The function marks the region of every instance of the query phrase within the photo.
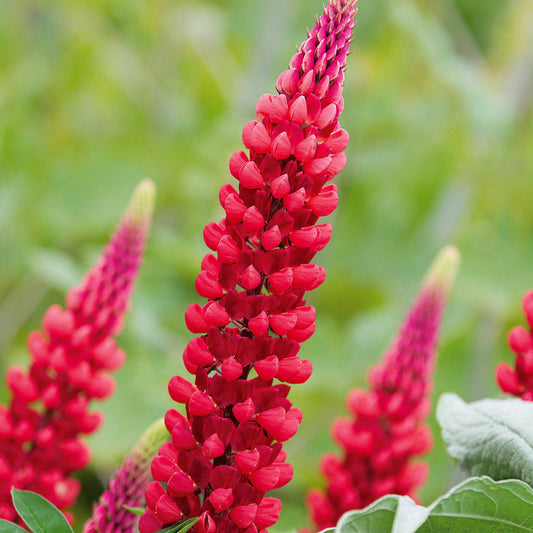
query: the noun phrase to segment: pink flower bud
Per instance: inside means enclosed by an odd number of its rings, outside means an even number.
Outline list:
[[[239,180],[242,185],[247,188],[252,189],[257,189],[263,187],[263,177],[257,165],[254,161],[249,161],[242,166],[239,172]]]
[[[528,351],[533,345],[532,341],[531,336],[522,326],[515,326],[510,332],[508,336],[508,341],[509,345],[514,352],[519,353],[524,353]]]
[[[248,327],[255,336],[260,337],[264,335],[268,332],[269,326],[269,320],[268,316],[264,310],[260,314],[255,317],[251,318],[248,322]]]
[[[155,510],[157,515],[163,523],[169,523],[178,521],[182,518],[183,514],[177,505],[172,498],[165,493],[160,497],[155,505]]]
[[[253,472],[249,475],[249,479],[255,487],[263,492],[266,492],[275,488],[279,480],[280,473],[279,468],[273,466],[269,466],[264,468],[259,469]]]
[[[292,268],[286,268],[274,273],[269,276],[269,282],[272,292],[279,294],[284,292],[292,286],[294,277]]]
[[[273,197],[278,199],[286,196],[290,191],[290,185],[287,174],[283,174],[272,181],[271,188],[271,193]]]
[[[239,422],[243,423],[250,419],[255,413],[255,406],[251,398],[248,398],[243,402],[238,403],[233,406],[232,411],[235,417]]]
[[[224,454],[225,448],[223,443],[220,439],[216,433],[206,439],[202,447],[205,455],[208,459],[212,459],[220,456]]]
[[[227,382],[232,382],[241,377],[243,370],[242,366],[234,357],[230,357],[224,361],[221,365],[221,371],[224,378]]]
[[[261,242],[263,246],[266,250],[271,250],[275,248],[280,244],[282,239],[280,229],[276,224],[275,226],[264,232],[261,236]]]
[[[261,276],[253,265],[249,265],[244,271],[241,275],[240,282],[244,289],[248,290],[252,290],[256,288],[261,282]]]
[[[187,403],[192,395],[196,390],[195,386],[180,376],[173,376],[169,382],[168,388],[171,398],[175,401],[179,403]]]
[[[302,187],[296,191],[285,196],[283,202],[288,211],[291,212],[295,211],[303,207],[307,196],[304,188]]]
[[[260,453],[256,450],[245,450],[235,455],[235,463],[241,472],[246,474],[252,472],[257,469],[260,461]]]
[[[203,314],[202,309],[197,303],[193,303],[186,309],[185,314],[185,320],[186,326],[191,333],[206,333],[209,329],[209,325],[205,319]]]
[[[243,217],[244,226],[247,232],[254,232],[259,230],[263,228],[265,224],[265,220],[259,211],[255,206],[250,206],[252,207],[248,208]]]
[[[175,424],[173,428],[171,433],[172,437],[172,441],[177,450],[190,450],[194,449],[197,445],[196,439],[192,433],[191,428],[185,420],[178,420]]]
[[[201,297],[208,298],[218,299],[224,295],[224,291],[218,280],[217,276],[207,271],[201,271],[197,277],[195,283],[196,290]]]
[[[221,238],[225,231],[217,224],[212,222],[207,224],[204,228],[203,233],[204,240],[206,244],[211,250],[216,251]]]
[[[274,332],[279,335],[285,335],[295,327],[297,320],[297,316],[293,313],[288,312],[277,315],[271,315],[269,318],[270,325]]]
[[[256,515],[257,509],[257,504],[251,503],[252,504],[243,505],[235,507],[230,511],[229,516],[232,522],[239,528],[244,529],[248,527],[253,521]]]
[[[183,472],[177,471],[171,475],[168,481],[167,487],[170,494],[174,496],[181,497],[185,496],[194,492],[195,486],[193,482],[189,476]]]
[[[202,338],[196,337],[191,340],[185,349],[186,354],[189,361],[193,364],[197,366],[207,366],[213,363],[214,359],[212,354],[206,344]]]
[[[276,355],[271,355],[264,359],[260,360],[255,363],[254,367],[258,375],[265,380],[269,381],[275,377],[278,372],[279,366],[279,361]]]
[[[197,390],[192,395],[189,401],[187,406],[190,413],[195,416],[206,416],[213,413],[216,408],[214,404],[212,399],[205,393],[201,391]]]
[[[296,288],[302,288],[306,290],[313,290],[323,283],[325,279],[325,271],[323,267],[313,264],[306,265],[300,265],[292,268],[293,276],[292,286]]]
[[[230,172],[234,178],[239,179],[240,171],[241,169],[249,160],[246,154],[241,150],[239,150],[232,155],[229,162],[229,166]]]
[[[208,499],[215,509],[216,512],[221,512],[226,510],[232,505],[233,501],[233,493],[232,489],[219,488],[212,491]]]
[[[236,193],[232,193],[227,196],[224,202],[223,206],[226,213],[227,220],[233,223],[238,223],[242,221],[247,208],[243,201],[239,197]]]
[[[264,123],[257,123],[254,127],[252,131],[250,141],[249,148],[254,150],[260,154],[267,153],[271,148],[271,139],[263,124]]]

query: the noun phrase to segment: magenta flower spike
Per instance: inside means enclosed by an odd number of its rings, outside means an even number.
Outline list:
[[[304,301],[304,293],[317,287],[325,280],[325,269],[309,261],[328,243],[332,229],[329,224],[316,224],[319,218],[330,214],[338,204],[337,187],[327,183],[344,167],[348,133],[339,126],[338,117],[343,108],[342,91],[345,65],[356,13],[355,0],[330,0],[308,37],[291,60],[289,69],[279,75],[276,95],[264,94],[256,105],[257,119],[245,124],[242,137],[248,152],[238,151],[229,159],[230,172],[239,183],[238,192],[230,183],[221,188],[219,198],[227,216],[218,224],[209,222],[203,231],[206,244],[215,253],[205,256],[195,289],[208,303],[190,305],[185,314],[187,328],[198,335],[186,347],[183,357],[186,369],[195,376],[194,384],[179,376],[172,377],[168,386],[171,399],[185,406],[185,416],[171,408],[164,419],[173,440],[162,446],[151,467],[154,480],[146,489],[147,509],[139,521],[140,533],[152,533],[186,518],[202,516],[194,526],[195,533],[261,533],[278,521],[282,502],[264,494],[289,482],[294,472],[281,445],[297,432],[303,413],[288,400],[289,384],[304,383],[312,373],[312,364],[298,356],[300,346],[315,330],[315,309]]]
[[[113,338],[121,329],[141,260],[150,223],[155,188],[150,180],[145,180],[137,188],[123,219],[98,262],[89,272],[81,284],[67,294],[65,311],[58,304],[50,307],[43,318],[42,330],[31,333],[28,339],[28,348],[32,361],[27,372],[18,366],[12,366],[7,373],[6,380],[11,396],[9,406],[0,406],[0,517],[12,521],[19,521],[12,505],[10,491],[11,487],[37,492],[63,510],[73,504],[79,492],[79,481],[71,477],[72,473],[85,467],[89,461],[90,451],[80,435],[93,433],[102,423],[102,414],[89,410],[91,399],[101,400],[113,394],[115,383],[109,372],[119,369],[125,359],[125,354],[116,344]]]
[[[379,364],[372,368],[369,374],[369,390],[353,389],[347,397],[347,407],[353,417],[337,419],[332,426],[332,435],[342,449],[342,458],[333,453],[325,454],[320,465],[327,480],[326,494],[315,488],[308,493],[307,504],[311,518],[318,530],[333,527],[345,511],[363,508],[385,494],[409,495],[416,498],[415,492],[425,481],[428,471],[426,463],[412,462],[413,458],[428,452],[432,445],[431,432],[425,421],[430,409],[429,393],[431,389],[442,313],[459,264],[459,254],[455,247],[446,247],[437,257],[397,336]]]
[[[128,510],[125,506],[137,508],[145,505],[144,490],[151,480],[150,465],[153,458],[162,444],[168,439],[168,435],[163,418],[151,425],[143,435],[110,481],[106,489],[93,509],[93,516],[84,524],[83,533],[135,533],[138,520],[137,515]]]
[[[508,343],[510,348],[516,354],[514,370],[507,362],[502,362],[497,366],[495,374],[498,385],[503,392],[519,397],[526,401],[533,401],[533,293],[533,289],[525,293],[522,304],[523,309],[529,328],[528,330],[522,326],[517,326],[512,329],[508,336]]]

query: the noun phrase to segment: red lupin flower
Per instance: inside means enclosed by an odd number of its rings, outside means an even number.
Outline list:
[[[497,366],[495,374],[498,385],[503,392],[517,396],[527,401],[533,401],[533,289],[525,293],[522,304],[523,309],[528,325],[528,330],[522,326],[517,326],[512,329],[508,336],[508,343],[510,348],[516,355],[514,369],[506,362],[502,362]]]
[[[145,505],[144,492],[147,485],[152,479],[150,472],[150,463],[159,448],[169,437],[162,418],[150,426],[146,431],[110,481],[106,489],[93,509],[93,516],[84,524],[83,533],[135,533],[138,517],[124,506],[139,507]]]
[[[230,158],[230,172],[239,183],[238,192],[230,183],[221,188],[219,198],[227,216],[218,224],[210,222],[204,229],[204,240],[213,253],[206,256],[196,282],[197,294],[209,300],[203,305],[191,304],[184,315],[190,332],[202,334],[187,345],[183,356],[186,369],[195,376],[194,384],[176,375],[168,384],[171,398],[186,407],[185,417],[173,408],[165,415],[172,442],[164,445],[151,465],[155,482],[146,489],[148,508],[138,523],[141,533],[152,533],[183,518],[202,516],[194,527],[195,533],[257,533],[276,523],[282,504],[275,498],[265,497],[265,493],[289,483],[293,472],[281,445],[297,432],[302,415],[287,398],[291,384],[305,382],[312,373],[311,362],[298,357],[299,344],[311,336],[315,328],[315,309],[304,301],[304,293],[317,287],[325,280],[325,269],[309,261],[330,241],[331,225],[315,223],[335,209],[338,201],[336,185],[327,184],[345,165],[344,151],[349,135],[339,127],[338,117],[343,108],[342,91],[345,64],[354,25],[356,0],[331,0],[307,38],[292,59],[289,68],[279,76],[276,95],[264,94],[256,105],[257,119],[246,123],[241,137],[248,152],[238,151]]]
[[[0,517],[12,521],[18,521],[10,496],[11,487],[38,492],[61,509],[68,508],[75,500],[79,491],[79,481],[71,477],[72,472],[84,468],[89,461],[90,451],[80,435],[93,433],[102,423],[102,414],[89,410],[91,399],[101,400],[112,394],[116,385],[110,374],[124,363],[125,355],[112,339],[121,329],[141,260],[150,222],[154,192],[153,184],[147,179],[136,190],[124,217],[99,261],[86,276],[82,284],[68,292],[65,311],[58,304],[49,308],[43,319],[42,330],[31,333],[28,339],[28,347],[32,360],[28,372],[17,366],[9,368],[6,379],[11,396],[10,406],[0,406]]]
[[[354,389],[347,396],[347,407],[353,417],[334,421],[332,435],[343,450],[342,458],[332,453],[326,453],[321,462],[322,471],[327,480],[326,494],[317,489],[310,490],[307,500],[311,518],[319,530],[334,526],[342,514],[349,510],[363,508],[384,494],[415,495],[416,489],[425,481],[428,469],[425,463],[411,463],[412,458],[426,453],[432,447],[432,438],[429,426],[424,422],[430,410],[429,394],[432,386],[431,377],[433,373],[442,312],[459,263],[459,254],[454,247],[446,247],[436,259],[396,338],[380,363],[371,369],[368,377],[370,390]]]

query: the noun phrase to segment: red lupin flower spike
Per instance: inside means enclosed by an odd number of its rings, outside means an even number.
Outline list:
[[[429,394],[431,390],[440,324],[443,310],[459,264],[459,253],[454,247],[446,247],[436,259],[396,338],[380,363],[371,369],[368,379],[371,390],[353,389],[347,397],[347,407],[353,416],[346,419],[337,419],[332,426],[333,436],[344,452],[341,457],[331,453],[326,453],[321,462],[322,471],[327,480],[326,494],[317,489],[310,490],[307,500],[311,518],[319,530],[334,526],[342,514],[349,510],[363,508],[384,494],[415,495],[415,491],[425,481],[428,469],[425,463],[412,463],[412,458],[426,453],[432,446],[431,432],[425,421],[430,409]]]
[[[150,223],[154,192],[153,182],[146,180],[137,187],[123,219],[97,264],[89,271],[81,285],[71,290],[67,295],[65,311],[58,304],[49,308],[43,319],[42,330],[31,333],[28,339],[28,347],[32,360],[28,372],[15,365],[8,370],[6,379],[11,398],[9,406],[0,406],[0,517],[12,521],[18,521],[10,496],[11,487],[38,492],[62,510],[73,504],[79,492],[79,481],[71,477],[72,472],[85,468],[91,453],[80,435],[93,433],[102,423],[102,414],[89,410],[91,399],[101,400],[112,394],[116,385],[110,374],[124,363],[125,355],[112,339],[121,329],[141,260]]]
[[[186,369],[195,376],[194,384],[176,375],[168,384],[171,398],[186,407],[185,417],[172,408],[165,417],[173,442],[164,445],[151,465],[154,481],[146,490],[147,510],[138,523],[141,533],[152,533],[183,519],[202,516],[194,527],[195,533],[255,533],[275,524],[280,514],[281,502],[264,494],[288,483],[294,474],[281,445],[297,432],[302,414],[287,398],[291,384],[306,382],[312,371],[311,363],[297,356],[301,343],[312,335],[315,328],[315,309],[304,301],[304,293],[317,287],[325,280],[325,269],[309,261],[330,241],[331,225],[317,223],[319,217],[331,214],[338,202],[336,185],[327,184],[344,166],[348,134],[339,127],[338,117],[343,107],[342,92],[344,73],[356,11],[354,0],[331,0],[286,70],[278,78],[276,95],[264,94],[256,104],[257,119],[246,123],[241,137],[248,152],[237,151],[229,161],[230,172],[239,183],[238,192],[230,183],[221,188],[219,198],[227,216],[218,224],[210,222],[203,231],[206,244],[215,253],[205,256],[195,285],[198,293],[207,303],[190,305],[185,314],[186,325],[192,333],[202,334],[188,343],[183,356]]]
[[[517,326],[512,329],[508,336],[508,344],[511,349],[516,355],[514,369],[506,362],[502,362],[497,366],[495,374],[498,385],[503,392],[517,396],[527,401],[533,401],[533,293],[533,289],[525,293],[522,303],[523,310],[528,324],[528,330],[522,326]]]
[[[138,517],[124,506],[136,508],[144,506],[145,502],[144,495],[145,488],[152,479],[150,472],[150,463],[160,447],[168,438],[168,433],[162,418],[148,428],[110,481],[106,489],[93,509],[93,516],[84,524],[83,533],[135,533]]]

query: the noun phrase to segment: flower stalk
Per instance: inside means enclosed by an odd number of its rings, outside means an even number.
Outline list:
[[[318,219],[333,212],[338,202],[337,185],[327,183],[345,166],[348,133],[339,126],[338,117],[343,108],[342,87],[356,11],[354,0],[331,0],[288,67],[278,78],[276,95],[264,94],[256,105],[257,118],[244,125],[242,138],[247,151],[238,151],[230,158],[229,170],[240,186],[224,185],[218,194],[226,217],[219,223],[208,223],[204,230],[204,240],[213,253],[206,255],[195,284],[198,295],[208,300],[204,305],[191,304],[184,315],[189,331],[201,335],[190,340],[182,356],[187,370],[194,376],[194,384],[179,376],[172,377],[168,387],[171,399],[185,407],[185,415],[171,408],[164,419],[173,441],[164,444],[152,464],[153,481],[146,489],[147,511],[140,517],[140,533],[153,533],[184,518],[201,517],[194,527],[195,533],[255,533],[277,523],[282,502],[264,494],[289,482],[294,472],[281,445],[297,432],[303,413],[287,399],[291,384],[303,383],[311,376],[312,363],[298,356],[300,344],[314,334],[316,310],[304,300],[305,292],[316,288],[325,280],[325,269],[310,261],[329,241],[332,231],[331,224],[317,224]]]
[[[8,406],[0,405],[0,518],[21,523],[11,502],[10,487],[38,492],[63,511],[73,504],[80,490],[79,481],[70,474],[85,467],[91,458],[89,448],[80,437],[95,432],[102,423],[103,417],[100,412],[90,410],[90,400],[102,400],[113,394],[115,383],[109,372],[117,370],[124,363],[125,355],[112,338],[121,330],[140,264],[150,223],[154,194],[153,183],[146,179],[137,187],[124,217],[96,265],[88,273],[81,284],[67,293],[65,310],[55,304],[46,311],[42,323],[42,330],[30,333],[27,345],[32,360],[27,372],[16,364],[7,371],[6,380],[11,398]]]
[[[336,420],[332,427],[333,437],[342,449],[342,456],[327,452],[322,459],[321,468],[327,480],[326,493],[314,488],[308,493],[307,504],[311,518],[318,530],[333,527],[344,512],[365,507],[380,497],[389,494],[407,495],[416,498],[416,491],[425,481],[428,471],[427,463],[412,462],[413,458],[428,452],[432,445],[431,431],[425,421],[430,411],[429,394],[431,390],[442,313],[459,264],[459,254],[456,248],[450,246],[443,249],[432,266],[417,297],[395,339],[380,363],[372,368],[368,376],[369,390],[353,389],[347,397],[347,407],[353,416]]]

